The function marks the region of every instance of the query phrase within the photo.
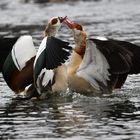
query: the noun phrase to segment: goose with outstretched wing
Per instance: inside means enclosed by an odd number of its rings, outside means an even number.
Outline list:
[[[69,45],[69,43],[61,40],[52,36],[48,37],[45,37],[42,42],[37,53],[34,63],[34,83],[37,90],[40,95],[44,94],[44,93],[48,94],[49,91],[51,93],[56,92],[65,92],[67,88],[67,78],[66,67],[64,64],[69,57],[72,48]]]
[[[75,42],[75,46],[72,53],[71,60],[68,67],[68,78],[69,88],[74,91],[82,93],[89,95],[91,95],[86,93],[96,94],[99,95],[105,93],[103,94],[111,93],[113,89],[117,88],[121,88],[124,83],[126,79],[128,74],[136,74],[140,72],[140,47],[134,44],[128,42],[115,40],[106,38],[105,37],[89,38],[87,37],[86,33],[81,25],[72,21],[67,18],[64,22],[72,31],[74,38]]]
[[[70,47],[68,42],[63,41],[55,37],[55,35],[58,31],[61,26],[62,23],[65,18],[59,17],[55,17],[48,21],[49,22],[44,32],[44,36],[45,36],[41,43],[37,52],[34,46],[32,38],[30,35],[22,36],[18,39],[14,45],[12,50],[9,54],[4,63],[2,72],[5,80],[8,86],[16,93],[26,92],[27,98],[30,98],[34,96],[40,97],[44,91],[45,92],[47,93],[49,91],[53,92],[57,92],[66,91],[67,88],[66,67],[64,64],[70,54],[71,47]]]
[[[34,84],[40,97],[40,98],[44,98],[45,95],[49,93],[59,92],[66,92],[68,86],[67,83],[67,69],[65,64],[64,64],[69,57],[72,48],[70,47],[68,42],[64,41],[61,40],[55,37],[55,36],[62,24],[66,17],[53,17],[49,22],[44,32],[44,34],[45,36],[40,45],[34,62]]]

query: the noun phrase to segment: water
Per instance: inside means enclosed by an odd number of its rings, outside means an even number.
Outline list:
[[[25,140],[23,139],[38,140],[55,140],[56,138],[60,140],[64,139],[69,140],[135,140],[139,140],[140,136],[140,75],[133,75],[129,76],[125,84],[121,90],[116,90],[112,95],[100,97],[87,97],[74,93],[70,94],[69,92],[53,96],[48,99],[41,101],[32,100],[30,101],[23,101],[15,100],[15,94],[8,88],[1,75],[0,76],[0,139],[4,140],[8,139]],[[40,3],[36,0],[0,0],[0,36],[9,36],[9,37],[27,34],[32,35],[37,48],[43,37],[42,31],[45,27],[48,20],[54,16],[68,16],[72,19],[84,25],[85,30],[88,32],[88,35],[93,37],[98,35],[132,42],[140,45],[140,0],[116,0],[82,1],[70,1],[54,3],[41,1],[43,3]],[[58,36],[66,40],[70,41],[73,46],[73,40],[71,35],[67,28],[63,27]]]

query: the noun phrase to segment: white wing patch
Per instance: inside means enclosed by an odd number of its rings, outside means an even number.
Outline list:
[[[36,57],[34,63],[34,68],[36,64],[36,62],[37,60],[40,55],[44,50],[46,48],[46,44],[47,38],[46,36],[42,41],[37,52]]]
[[[21,36],[17,41],[13,47],[12,52],[12,58],[14,62],[14,63],[18,69],[18,70],[22,70],[22,69],[26,64],[26,62],[36,55],[36,50],[33,43],[32,37],[29,35],[25,35],[27,36]]]
[[[109,40],[105,37],[99,36],[95,38],[102,41],[106,41]]]
[[[108,71],[109,67],[109,65],[106,59],[102,53],[97,49],[95,44],[92,41],[88,40],[87,39],[87,44],[85,53],[82,63],[81,62],[79,69],[78,67],[77,74],[78,76],[83,78],[89,82],[93,87],[99,90],[99,85],[97,81],[102,82],[106,87],[107,85],[107,80],[109,80],[109,75],[110,75]]]
[[[43,69],[42,69],[37,79],[37,83],[36,81],[37,84],[37,88],[36,88],[39,94],[41,94],[42,90],[42,88],[45,88],[48,84],[50,80],[51,82],[52,83],[54,75],[54,74],[53,70],[48,70],[45,68]]]

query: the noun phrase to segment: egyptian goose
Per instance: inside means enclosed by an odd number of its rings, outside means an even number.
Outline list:
[[[17,41],[13,47],[12,51],[11,52],[6,59],[6,60],[3,66],[3,76],[8,86],[16,93],[21,93],[22,91],[26,91],[29,98],[33,96],[40,96],[42,93],[47,91],[51,89],[52,92],[66,90],[67,85],[65,83],[66,78],[65,77],[65,66],[61,64],[63,63],[67,60],[70,53],[71,48],[68,43],[54,37],[61,25],[64,19],[65,18],[59,17],[53,17],[49,22],[44,32],[45,36],[37,52],[33,44],[32,37],[28,35],[29,36],[21,36]],[[62,78],[58,78],[59,75]]]
[[[26,35],[19,37],[19,38],[14,45],[11,52],[10,52],[5,61],[3,65],[2,73],[5,80],[7,84],[15,93],[19,93],[23,91],[25,88],[27,86],[32,83],[33,83],[33,64],[36,54],[36,50],[33,43],[32,37],[28,35]]]
[[[70,47],[68,42],[66,42],[54,37],[58,31],[62,24],[65,18],[66,17],[62,18],[59,17],[51,19],[44,32],[45,36],[38,50],[34,63],[34,83],[38,93],[39,93],[40,97],[40,98],[44,98],[46,95],[47,94],[57,92],[65,92],[67,89],[67,70],[65,64],[64,64],[67,59],[69,58],[71,47]]]
[[[136,74],[140,72],[140,47],[134,44],[128,42],[111,39],[103,37],[93,38],[88,38],[86,34],[86,33],[81,25],[72,21],[67,18],[64,22],[72,31],[74,38],[75,44],[69,65],[68,66],[68,81],[70,90],[71,90],[89,95],[99,95],[111,93],[113,89],[117,88],[121,88],[124,83],[126,79],[128,74]]]

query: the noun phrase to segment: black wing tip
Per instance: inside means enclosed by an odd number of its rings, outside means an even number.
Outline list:
[[[70,55],[70,52],[66,51],[62,49],[61,52],[59,49],[58,51],[56,50],[54,54],[53,52],[53,56],[48,56],[50,55],[48,52],[47,58],[49,59],[46,59],[46,69],[50,69],[48,70],[56,68],[59,66],[60,66],[65,63],[68,59]]]
[[[68,59],[71,53],[72,48],[69,44],[69,42],[67,42],[52,36],[51,36],[47,38],[46,47],[46,69],[50,69],[48,70],[56,68],[59,66],[60,66],[65,63]]]
[[[60,43],[68,45],[71,44],[69,42],[65,41],[62,40],[53,36],[49,36],[47,39],[47,42],[51,41],[52,43],[52,41],[58,43]]]
[[[61,48],[68,50],[72,50],[72,47],[71,47],[69,42],[61,40],[61,39],[51,36],[50,35],[47,39],[46,45],[48,48],[53,47],[56,49],[61,49],[59,48],[63,49]]]

